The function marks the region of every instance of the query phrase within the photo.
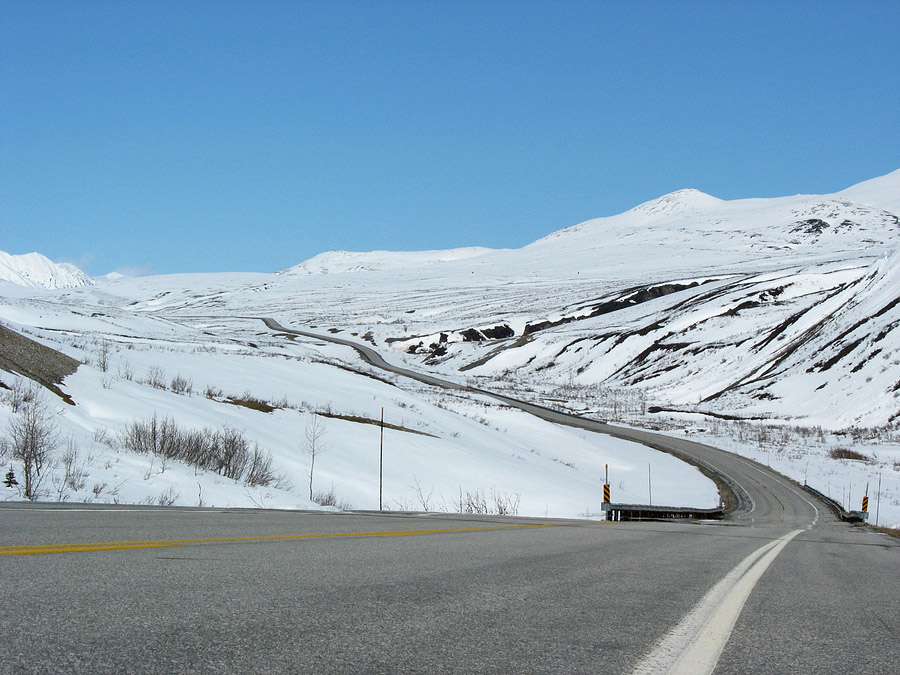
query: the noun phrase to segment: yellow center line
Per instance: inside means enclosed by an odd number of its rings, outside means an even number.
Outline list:
[[[34,555],[99,551],[180,547],[202,544],[312,539],[360,537],[394,537],[498,530],[554,527],[554,524],[530,524],[528,525],[515,525],[423,530],[383,531],[344,533],[331,533],[237,537],[205,538],[191,539],[111,542],[92,542],[64,544],[38,544],[0,547],[0,555]]]

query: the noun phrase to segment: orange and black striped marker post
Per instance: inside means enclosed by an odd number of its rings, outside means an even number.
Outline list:
[[[607,484],[604,484],[603,501],[606,503],[610,503],[611,499],[610,498],[610,486],[607,482]]]
[[[867,495],[864,495],[862,499],[862,511],[867,513],[868,509],[868,505],[869,499]]]

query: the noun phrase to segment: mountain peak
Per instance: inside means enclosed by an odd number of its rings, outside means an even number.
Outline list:
[[[691,188],[678,190],[641,204],[633,208],[630,212],[651,216],[683,215],[699,213],[722,204],[722,200],[698,190]]]
[[[57,264],[40,254],[35,252],[19,255],[13,255],[0,250],[0,281],[7,281],[24,287],[53,289],[81,287],[95,284],[92,279],[73,265],[67,263]]]

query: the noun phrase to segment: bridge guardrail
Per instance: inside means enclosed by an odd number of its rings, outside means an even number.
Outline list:
[[[868,520],[868,512],[860,511],[846,511],[841,504],[832,498],[822,493],[808,485],[804,485],[803,489],[817,497],[834,511],[842,521],[849,522],[862,522]]]
[[[649,520],[700,519],[713,519],[718,520],[724,518],[724,507],[720,506],[715,508],[700,508],[609,503],[605,501],[602,505],[602,509],[607,515],[607,520],[614,521]]]

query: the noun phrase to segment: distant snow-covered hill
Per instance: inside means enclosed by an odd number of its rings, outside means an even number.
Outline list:
[[[333,251],[320,254],[298,265],[283,271],[278,274],[321,274],[368,271],[387,271],[418,268],[439,263],[469,259],[491,253],[493,249],[481,247],[469,247],[456,249],[410,252],[380,251],[365,252]]]
[[[119,435],[132,420],[171,417],[186,428],[238,429],[272,453],[276,470],[303,480],[307,469],[296,441],[315,412],[327,419],[329,446],[320,478],[357,506],[373,508],[379,493],[367,435],[383,411],[401,429],[391,441],[395,455],[384,479],[398,507],[425,507],[430,494],[447,505],[468,489],[522,494],[522,514],[574,515],[593,511],[597,474],[608,463],[623,501],[645,500],[647,458],[628,448],[551,426],[463,393],[450,395],[370,372],[350,349],[316,339],[289,341],[251,317],[271,316],[288,326],[373,344],[387,359],[461,382],[615,422],[668,429],[683,423],[721,443],[720,423],[734,425],[734,449],[825,490],[863,485],[886,473],[885,500],[900,504],[900,478],[892,480],[900,456],[900,170],[832,194],[725,201],[695,190],[679,190],[622,213],[567,227],[519,249],[472,248],[417,252],[327,252],[275,274],[186,274],[118,279],[51,292],[22,291],[0,282],[0,323],[83,364],[59,386],[75,405],[57,401],[60,428],[92,456],[91,481],[72,499],[133,500],[189,504],[310,506],[301,492],[226,483],[217,473],[170,465],[122,450]],[[1,255],[0,278],[27,286],[61,287],[66,269],[41,257]],[[679,503],[716,499],[702,480],[666,469],[667,498]],[[0,375],[0,429],[13,412],[7,404],[24,377],[14,368]],[[853,445],[872,459],[851,469],[828,456],[834,445]],[[900,523],[900,506],[890,521]]]
[[[412,360],[448,374],[461,373],[490,380],[638,390],[661,406],[756,419],[779,419],[831,426],[870,426],[900,421],[900,377],[894,367],[900,358],[900,170],[833,194],[725,201],[695,190],[681,190],[645,203],[619,215],[591,220],[553,233],[519,250],[485,251],[469,257],[423,253],[324,254],[317,259],[353,263],[331,266],[333,272],[356,270],[354,281],[335,279],[307,287],[307,294],[321,294],[315,321],[370,335]],[[324,296],[343,287],[340,306],[328,308]]]
[[[54,263],[44,256],[36,252],[20,255],[12,255],[0,250],[0,280],[11,282],[18,285],[33,288],[57,289],[62,288],[74,288],[92,285],[94,281],[75,266],[67,263]]]

